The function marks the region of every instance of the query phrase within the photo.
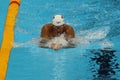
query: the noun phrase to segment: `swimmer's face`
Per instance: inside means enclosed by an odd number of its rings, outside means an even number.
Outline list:
[[[55,15],[53,18],[53,23],[52,21],[53,25],[58,26],[60,26],[64,24],[64,19],[62,15]]]

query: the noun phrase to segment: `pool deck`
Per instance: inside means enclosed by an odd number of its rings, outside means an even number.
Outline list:
[[[3,36],[2,40],[2,44],[0,50],[0,80],[5,80],[7,70],[9,59],[10,54],[12,47],[12,45],[14,41],[14,34],[15,22],[16,16],[17,16],[20,4],[20,0],[10,0],[10,2],[7,15],[6,18],[6,22],[5,23]]]

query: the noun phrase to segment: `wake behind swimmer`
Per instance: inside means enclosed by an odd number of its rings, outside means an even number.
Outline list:
[[[41,36],[40,45],[42,47],[47,47],[51,48],[55,50],[59,50],[60,48],[65,47],[70,48],[71,47],[75,47],[75,43],[74,45],[73,41],[75,38],[75,36],[74,29],[70,26],[66,24],[64,24],[64,19],[62,15],[55,15],[53,18],[53,19],[52,23],[45,24],[42,29],[41,34],[40,38]]]

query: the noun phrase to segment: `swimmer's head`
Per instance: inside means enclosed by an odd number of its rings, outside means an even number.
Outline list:
[[[62,15],[55,15],[53,18],[52,24],[56,26],[60,26],[64,24],[64,19]]]

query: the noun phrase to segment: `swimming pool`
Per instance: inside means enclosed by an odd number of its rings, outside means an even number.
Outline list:
[[[120,48],[119,50],[120,44],[119,40],[120,38],[120,1],[118,0],[81,0],[83,1],[77,0],[43,0],[22,0],[21,3],[18,16],[16,20],[15,37],[15,39],[14,46],[11,52],[8,69],[7,72],[6,80],[119,80],[120,78],[120,71],[119,67],[120,61]],[[56,14],[60,14],[64,16],[65,18],[65,22],[73,27],[76,33],[77,38],[78,37],[85,38],[86,40],[77,39],[79,43],[79,45],[75,48],[66,49],[62,49],[57,51],[55,51],[51,49],[46,49],[38,47],[37,43],[39,38],[41,29],[43,25],[52,21],[52,17]],[[7,9],[9,2],[5,2],[6,6],[4,6],[6,9],[5,13],[7,12]],[[5,14],[1,14],[0,15],[1,17],[5,16]],[[3,31],[3,27],[1,28],[1,31]],[[1,22],[4,19],[0,19]],[[111,48],[109,49],[104,49],[106,48]]]

